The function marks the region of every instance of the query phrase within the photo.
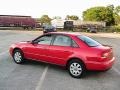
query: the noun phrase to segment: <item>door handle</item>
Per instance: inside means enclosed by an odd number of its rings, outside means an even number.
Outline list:
[[[70,52],[68,51],[63,51],[66,52]]]

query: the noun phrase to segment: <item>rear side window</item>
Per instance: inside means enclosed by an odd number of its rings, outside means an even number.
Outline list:
[[[53,45],[64,46],[71,46],[71,39],[69,37],[62,35],[57,35],[53,43]]]
[[[94,40],[86,36],[80,35],[78,36],[77,37],[83,41],[89,46],[94,47],[102,45],[101,44]]]

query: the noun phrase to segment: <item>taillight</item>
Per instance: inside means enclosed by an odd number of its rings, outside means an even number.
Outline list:
[[[110,55],[108,54],[110,53],[106,52],[102,54],[102,58],[106,58]]]

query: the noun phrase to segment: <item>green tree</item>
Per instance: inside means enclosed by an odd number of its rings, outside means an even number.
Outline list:
[[[120,6],[117,6],[114,11],[116,13],[114,14],[120,15]]]
[[[114,23],[113,10],[113,6],[111,5],[112,6],[102,7],[95,7],[88,9],[87,10],[83,12],[83,20],[88,21],[105,21],[108,26],[111,25],[115,24]]]
[[[120,16],[115,14],[114,13],[115,24],[118,25],[120,24]]]
[[[107,8],[113,12],[114,10],[114,5],[108,5]]]
[[[47,15],[43,15],[40,19],[40,20],[42,24],[46,23],[50,24],[51,20],[51,18]]]
[[[66,18],[68,20],[78,20],[80,18],[78,16],[74,15],[67,15]]]
[[[108,12],[108,16],[106,17],[110,17],[109,19],[110,23],[109,21],[108,25],[114,25],[115,24],[114,11],[114,5],[109,5],[106,7]]]
[[[118,6],[114,8],[114,15],[115,23],[116,25],[120,24],[120,6]]]

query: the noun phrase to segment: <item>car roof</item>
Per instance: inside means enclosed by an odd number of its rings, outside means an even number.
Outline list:
[[[76,32],[50,32],[47,34],[58,34],[67,35],[71,35],[69,36],[73,35],[72,36],[82,35],[80,33]]]

